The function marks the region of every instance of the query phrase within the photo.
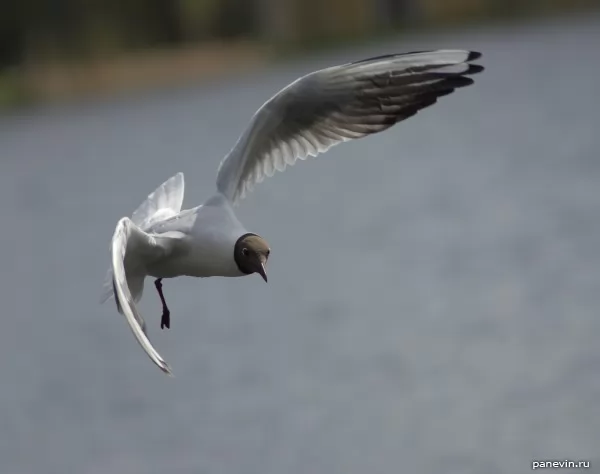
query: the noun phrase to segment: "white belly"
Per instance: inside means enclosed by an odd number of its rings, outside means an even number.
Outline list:
[[[238,277],[244,275],[237,266],[233,257],[233,246],[231,249],[231,255],[227,255],[218,248],[191,244],[189,251],[173,257],[164,259],[148,268],[148,274],[156,278],[171,278],[179,276],[208,277],[216,276],[233,277]]]

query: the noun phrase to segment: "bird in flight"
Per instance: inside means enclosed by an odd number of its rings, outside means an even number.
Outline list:
[[[145,322],[134,304],[141,299],[145,277],[152,276],[162,304],[161,328],[170,327],[170,312],[163,293],[162,279],[181,276],[208,277],[214,276],[237,277],[257,273],[267,282],[266,266],[271,249],[264,238],[247,230],[234,214],[234,207],[256,184],[300,160],[323,153],[336,144],[380,132],[434,104],[438,98],[473,83],[471,75],[483,71],[483,66],[471,63],[482,55],[478,52],[459,50],[430,51],[385,55],[316,71],[294,81],[264,103],[251,119],[250,124],[221,163],[217,173],[216,191],[203,205],[181,211],[184,193],[184,178],[182,173],[177,173],[151,193],[130,218],[124,217],[118,221],[111,243],[111,261],[102,301],[114,296],[118,311],[124,315],[136,339],[149,357],[164,372],[171,375],[171,368],[154,348],[147,336]]]

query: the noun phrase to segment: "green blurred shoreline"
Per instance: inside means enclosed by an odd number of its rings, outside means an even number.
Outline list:
[[[243,41],[239,42],[213,42],[168,49],[159,49],[120,53],[110,57],[73,61],[48,60],[26,65],[0,75],[0,108],[36,103],[61,102],[90,97],[100,97],[172,86],[180,86],[199,81],[215,79],[234,73],[264,66],[273,56],[272,49],[260,42]]]
[[[540,21],[550,18],[569,16],[579,16],[590,11],[599,11],[596,2],[575,2],[569,6],[564,3],[544,8],[526,8],[508,9],[491,14],[482,11],[472,15],[452,17],[400,26],[393,25],[375,30],[356,34],[340,33],[328,35],[315,35],[295,41],[279,42],[261,39],[212,40],[169,47],[125,51],[79,59],[47,59],[29,60],[18,66],[0,71],[0,109],[9,109],[29,104],[66,102],[87,98],[107,97],[141,91],[149,91],[164,87],[177,87],[226,77],[236,72],[247,71],[261,68],[273,62],[292,59],[308,52],[370,43],[384,39],[431,32],[437,33],[467,28],[487,27],[500,24]]]

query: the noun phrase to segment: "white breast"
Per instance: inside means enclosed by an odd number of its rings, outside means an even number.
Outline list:
[[[191,210],[181,212],[181,219],[156,227],[155,232],[175,230],[185,233],[186,237],[172,255],[159,262],[149,270],[150,274],[158,278],[166,278],[185,275],[199,277],[221,276],[234,277],[245,275],[239,270],[234,258],[234,246],[239,237],[248,232],[239,221],[235,215],[228,201],[222,195],[218,194],[209,199],[203,205]]]

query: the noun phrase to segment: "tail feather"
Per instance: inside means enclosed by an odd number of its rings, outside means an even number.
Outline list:
[[[113,276],[112,269],[108,269],[103,286],[103,290],[100,299],[100,304],[102,304],[108,300],[114,298],[113,283]]]
[[[127,274],[127,280],[134,302],[139,302],[142,296],[143,292],[145,276],[144,274],[137,274],[130,270]],[[113,274],[111,268],[107,272],[103,286],[103,290],[99,301],[101,305],[108,300],[114,298]]]
[[[143,294],[145,277],[146,275],[142,273],[136,273],[135,270],[126,269],[126,273],[127,283],[130,289],[131,295],[135,303],[139,302]],[[108,270],[103,286],[103,289],[99,303],[102,304],[110,299],[114,299],[114,295],[113,274],[111,269]],[[120,307],[118,312],[121,312]]]

